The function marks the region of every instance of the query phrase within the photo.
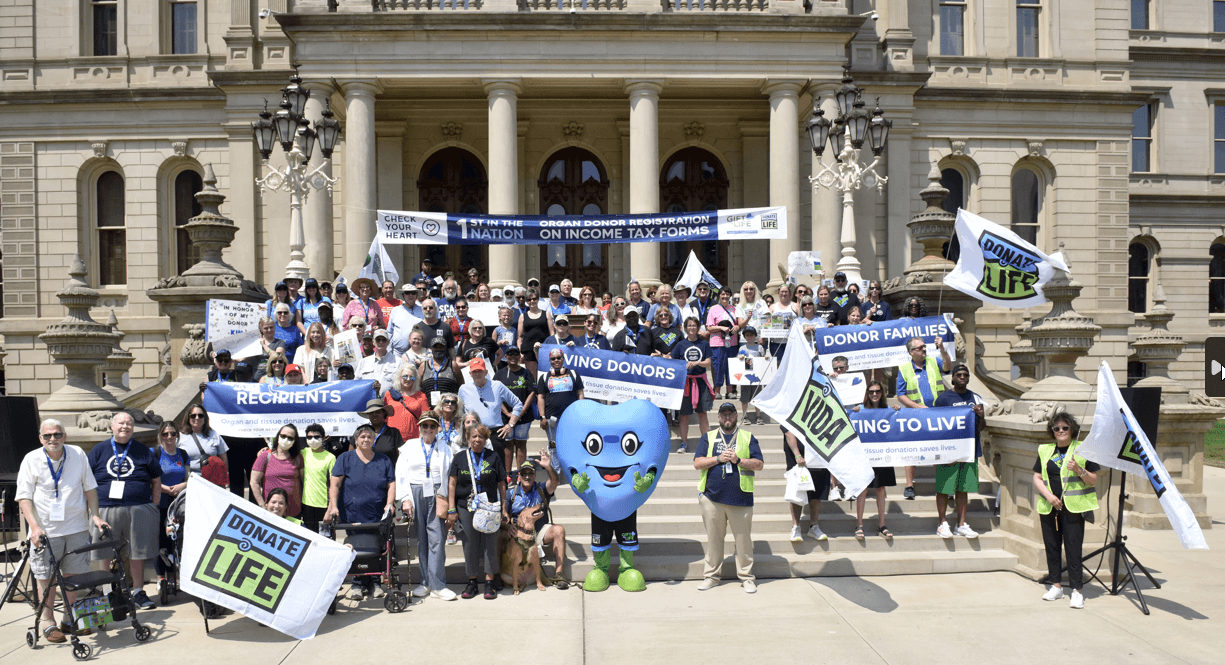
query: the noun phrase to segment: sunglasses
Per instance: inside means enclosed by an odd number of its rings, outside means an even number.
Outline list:
[[[550,357],[550,361],[562,361],[564,360],[564,356],[553,356],[555,357]]]
[[[457,405],[458,401],[451,399],[447,399],[449,400],[443,400],[442,404],[446,405],[453,406]]]
[[[875,390],[868,390],[867,393],[870,394],[880,394],[884,391],[877,389],[873,389]]]
[[[283,360],[273,360],[269,362],[272,364],[287,364],[287,361]]]
[[[1057,432],[1065,431],[1069,431],[1071,427],[1065,426],[1054,426],[1056,427],[1052,427],[1052,431]]]
[[[55,432],[49,433],[40,434],[41,439],[46,441],[53,440],[61,439],[65,438],[65,434],[62,432]]]
[[[189,415],[189,419],[202,419],[206,418],[206,415],[201,413],[194,413]]]
[[[179,434],[174,432],[168,432],[160,434],[160,438],[166,439],[177,438],[179,437]]]
[[[438,425],[431,423],[423,423],[419,425],[419,429],[424,430],[432,430],[440,428]]]
[[[323,440],[323,436],[313,435],[309,435],[305,438],[309,441],[319,441]]]
[[[835,366],[831,369],[836,372],[841,371],[846,371],[848,368],[845,366]]]

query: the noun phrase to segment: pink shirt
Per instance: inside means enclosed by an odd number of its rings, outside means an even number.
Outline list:
[[[708,328],[724,321],[730,321],[734,326],[736,319],[731,309],[726,309],[720,304],[715,304],[708,310],[705,324]],[[728,346],[725,341],[725,333],[712,331],[710,334],[709,343],[710,347],[721,347]]]
[[[293,459],[285,460],[279,459],[268,451],[259,455],[253,466],[252,471],[265,473],[262,485],[265,502],[272,490],[277,488],[284,489],[289,497],[289,504],[286,511],[286,516],[298,516],[300,512],[301,500],[301,492],[298,468]]]
[[[367,323],[366,330],[371,331],[378,328],[386,328],[381,307],[377,301],[371,299],[368,305],[362,304],[358,299],[354,299],[345,307],[341,319],[341,328],[348,329],[350,319],[354,316],[360,316],[365,318]]]

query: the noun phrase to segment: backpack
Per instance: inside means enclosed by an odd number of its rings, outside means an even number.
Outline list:
[[[225,488],[229,488],[229,473],[224,462],[218,456],[209,456],[201,465],[201,474],[203,478],[220,487]]]

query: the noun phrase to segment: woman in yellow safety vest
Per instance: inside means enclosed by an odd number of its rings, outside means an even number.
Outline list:
[[[1083,608],[1084,601],[1081,591],[1083,583],[1082,548],[1084,535],[1085,515],[1097,509],[1096,488],[1098,465],[1078,455],[1080,425],[1073,415],[1061,412],[1050,417],[1047,424],[1048,434],[1054,439],[1053,443],[1041,444],[1038,449],[1038,458],[1034,466],[1034,485],[1038,492],[1037,501],[1046,553],[1050,586],[1043,599],[1049,601],[1062,599],[1064,595],[1061,583],[1062,572],[1061,547],[1067,558],[1069,583],[1072,589],[1070,606],[1075,609]]]

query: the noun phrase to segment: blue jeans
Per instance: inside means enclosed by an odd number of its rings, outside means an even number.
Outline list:
[[[729,382],[726,347],[711,347],[712,369],[712,374],[713,384],[715,388],[719,388]]]

